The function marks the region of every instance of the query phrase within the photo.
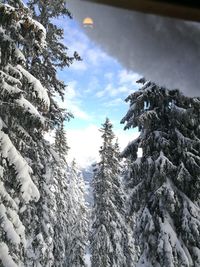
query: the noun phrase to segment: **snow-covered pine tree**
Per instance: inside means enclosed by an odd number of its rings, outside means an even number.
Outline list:
[[[66,266],[68,259],[72,255],[66,253],[68,252],[67,247],[71,241],[71,239],[67,239],[67,235],[72,235],[70,225],[68,218],[73,218],[74,222],[84,223],[77,217],[79,213],[73,206],[77,202],[75,198],[71,203],[68,197],[71,196],[70,188],[70,180],[73,175],[73,170],[67,165],[65,160],[68,149],[63,124],[65,119],[69,119],[72,115],[59,107],[54,97],[58,95],[63,99],[64,97],[66,85],[58,79],[56,72],[57,68],[62,68],[71,64],[75,60],[81,60],[76,51],[72,57],[69,57],[67,53],[67,47],[62,42],[64,32],[60,27],[53,22],[60,16],[71,16],[66,7],[66,1],[62,0],[50,1],[30,0],[28,4],[34,14],[34,18],[44,25],[47,30],[47,45],[41,57],[36,57],[28,63],[31,73],[40,77],[41,82],[48,90],[50,98],[50,112],[48,115],[49,121],[49,125],[52,129],[56,125],[55,150],[59,156],[53,164],[52,162],[51,167],[54,179],[49,181],[56,183],[55,193],[56,203],[56,212],[54,215],[57,219],[57,223],[53,226],[54,236],[54,247],[53,252],[54,262],[54,266]],[[74,252],[80,253],[79,259],[83,257],[82,252],[78,251],[79,247],[79,242],[83,247],[81,238],[74,239],[73,242],[78,242],[72,245],[78,248],[73,248]],[[75,258],[68,262],[70,267],[73,265],[78,266],[79,262],[75,262]],[[54,184],[47,184],[50,188],[55,186]],[[48,215],[48,209],[45,208],[45,211]],[[80,207],[77,203],[76,208]],[[81,232],[85,232],[84,228]],[[76,238],[74,234],[72,238]]]
[[[56,165],[57,161],[55,161],[52,151],[48,143],[43,139],[41,131],[36,133],[36,131],[30,132],[30,136],[34,142],[23,142],[23,150],[16,141],[16,145],[23,157],[32,159],[28,162],[34,171],[34,179],[37,183],[40,194],[40,201],[36,204],[32,204],[29,209],[24,210],[22,221],[26,228],[26,232],[28,239],[25,258],[25,265],[29,266],[39,264],[43,266],[52,266],[54,259],[53,250],[54,252],[54,225],[57,223],[55,219],[57,214],[55,212],[57,211],[55,197],[55,191],[50,190],[56,186],[58,192],[59,191],[56,179],[60,179],[60,177],[52,175],[56,169]],[[29,71],[31,71],[31,66],[30,62],[34,60],[43,58],[43,54],[32,54],[30,47],[28,45],[23,47],[23,50],[29,61],[26,60],[26,65]],[[51,120],[51,125],[58,125],[58,128],[61,127],[57,121],[62,121],[65,116],[62,109],[56,111],[57,116],[54,121]],[[10,3],[12,2],[16,6],[23,7],[23,2],[18,1],[6,1]],[[47,112],[43,113],[44,117],[53,118]],[[36,79],[32,81],[37,85],[43,86]],[[45,122],[45,130],[48,129],[47,124],[49,125],[49,120]],[[34,75],[41,78],[40,73],[35,72]],[[34,77],[33,75],[29,75],[29,79]],[[51,95],[48,91],[48,95],[51,97]],[[18,140],[15,137],[13,141]],[[35,29],[29,28],[30,31]],[[52,112],[52,107],[49,111]],[[50,104],[52,102],[50,97]],[[26,9],[27,13],[28,9]]]
[[[2,117],[8,113],[13,120],[13,124],[9,123],[9,133],[11,140],[21,154],[28,162],[31,167],[29,172],[33,172],[32,178],[37,185],[40,193],[40,201],[34,205],[33,201],[27,208],[24,204],[20,210],[23,213],[21,218],[26,229],[26,233],[28,240],[25,253],[20,252],[24,258],[25,266],[64,266],[65,256],[66,240],[67,214],[61,210],[67,202],[65,164],[61,165],[62,161],[43,138],[43,131],[48,130],[50,125],[52,129],[56,124],[61,130],[64,118],[68,119],[71,115],[58,107],[58,105],[53,97],[56,92],[63,98],[65,85],[64,83],[58,80],[56,74],[56,67],[63,67],[70,64],[74,58],[80,59],[76,52],[73,58],[66,56],[66,48],[58,41],[63,35],[63,31],[50,22],[53,18],[57,17],[65,5],[64,1],[50,2],[48,6],[40,1],[35,1],[37,11],[35,15],[39,21],[40,15],[37,13],[42,10],[41,16],[47,30],[47,42],[44,46],[45,33],[45,29],[37,22],[31,19],[28,9],[23,4],[20,0],[16,1],[9,0],[4,2],[15,5],[15,10],[7,5],[6,7],[17,12],[11,13],[11,18],[14,22],[19,21],[19,25],[22,29],[19,33],[19,42],[15,26],[12,25],[7,31],[11,31],[10,35],[13,35],[19,49],[16,49],[17,56],[12,58],[15,65],[20,63],[23,67],[19,67],[21,72],[14,72],[14,68],[9,70],[12,76],[9,81],[9,84],[14,85],[14,81],[21,88],[20,82],[23,78],[23,88],[26,99],[21,101],[27,116],[20,119],[21,126],[16,124],[14,119],[16,110],[6,106],[2,107]],[[9,48],[5,53],[6,43],[2,43],[1,49],[5,54],[2,60],[11,55]],[[55,226],[59,224],[61,218],[65,222],[59,229],[59,235]],[[33,184],[29,184],[32,186],[32,195],[38,193]],[[8,126],[3,124],[3,129],[5,133],[8,131]],[[16,98],[21,98],[20,89],[16,94]],[[7,257],[2,255],[4,262],[11,260]],[[7,23],[6,16],[3,16],[3,23]],[[7,251],[7,247],[3,246],[4,255]],[[21,17],[22,10],[27,13]],[[32,101],[32,105],[24,100]],[[41,3],[42,7],[38,5],[38,7],[36,2]],[[9,101],[14,102],[13,96]],[[44,53],[40,53],[42,47]],[[27,39],[23,40],[24,34]],[[35,79],[34,75],[41,80]],[[8,88],[12,94],[11,88]],[[72,209],[67,206],[68,210]],[[25,55],[23,57],[22,50]],[[46,109],[50,106],[50,110]],[[56,3],[57,8],[54,8]],[[59,247],[60,244],[64,245]]]
[[[130,193],[130,215],[137,211],[137,230],[141,252],[137,267],[153,267],[157,266],[168,267],[193,267],[200,266],[200,209],[197,203],[199,199],[200,167],[200,160],[199,156],[200,148],[199,115],[200,99],[186,97],[177,90],[168,90],[158,86],[154,83],[141,79],[139,82],[143,83],[143,87],[129,96],[125,101],[130,102],[130,108],[126,115],[122,120],[122,123],[126,123],[125,130],[134,127],[138,127],[141,133],[139,137],[127,146],[123,153],[125,157],[130,157],[132,163],[128,185]],[[137,151],[140,146],[143,150],[143,155],[141,159],[137,159]]]
[[[70,194],[68,180],[68,176],[70,172],[70,169],[66,162],[66,155],[62,154],[63,155],[58,155],[57,153],[53,153],[56,161],[52,167],[51,165],[51,171],[53,168],[52,175],[54,177],[55,183],[51,187],[54,192],[56,204],[56,209],[54,213],[55,219],[55,223],[53,226],[54,235],[53,233],[53,251],[54,261],[52,266],[57,267],[65,267],[68,259],[67,249],[69,242],[69,235],[70,237],[69,229],[70,221],[72,214],[73,207],[70,206]]]
[[[58,153],[59,157],[63,159],[64,161],[68,153],[69,147],[67,144],[66,135],[66,133],[64,129],[64,123],[60,123],[62,124],[58,125],[55,133],[55,142],[54,147],[55,145],[55,151]]]
[[[48,112],[50,101],[46,90],[37,79],[28,72],[26,68],[26,59],[22,52],[28,47],[32,57],[39,54],[45,45],[45,36],[46,32],[43,26],[31,18],[29,11],[24,6],[20,0],[13,1],[14,7],[7,4],[0,4],[0,89],[1,93],[0,98],[0,122],[1,127],[0,134],[0,181],[1,185],[0,190],[1,206],[0,211],[1,215],[0,238],[0,266],[23,266],[25,260],[26,240],[25,234],[28,230],[21,222],[27,209],[31,213],[31,206],[26,204],[31,201],[38,201],[40,195],[36,185],[38,186],[38,182],[35,178],[35,173],[31,167],[32,163],[32,156],[30,147],[35,148],[35,139],[41,137],[41,133],[45,128],[45,120],[43,114]]]
[[[86,229],[86,224],[84,224],[86,215],[83,211],[80,215],[80,207],[84,204],[84,200],[82,194],[79,189],[80,185],[75,171],[75,167],[73,168],[67,163],[66,158],[69,147],[67,146],[66,135],[62,125],[61,126],[61,132],[59,128],[56,132],[55,137],[54,150],[51,151],[54,156],[55,161],[49,169],[51,170],[51,174],[54,178],[54,184],[52,184],[51,188],[54,192],[56,205],[56,211],[53,213],[56,218],[53,228],[53,255],[54,259],[53,263],[53,267],[80,266],[79,261],[76,261],[76,257],[82,259],[84,255],[84,249],[86,240],[86,236],[84,236]],[[79,228],[76,226],[78,225],[82,226]],[[75,163],[72,165],[75,166]]]
[[[56,102],[55,96],[60,96],[62,100],[64,99],[65,91],[66,86],[64,82],[58,78],[57,73],[57,69],[62,69],[67,66],[69,67],[73,62],[75,60],[82,60],[76,51],[73,56],[68,56],[68,48],[64,45],[62,41],[64,38],[64,33],[63,29],[58,26],[55,22],[56,18],[63,17],[73,18],[66,6],[67,1],[63,0],[53,0],[55,1],[47,0],[46,1],[40,0],[29,0],[28,5],[33,12],[33,17],[44,26],[47,31],[46,36],[47,36],[46,40],[47,44],[41,56],[39,57],[35,57],[31,60],[29,60],[28,65],[32,74],[38,77],[43,85],[48,89],[48,93],[50,97],[50,113],[48,113],[50,126],[53,127],[56,125],[61,125],[65,119],[70,119],[73,115],[58,106],[60,105]]]
[[[51,176],[47,176],[47,169],[51,164],[53,158],[50,152],[50,146],[43,138],[43,131],[47,131],[47,124],[46,117],[48,117],[50,102],[48,93],[39,80],[38,80],[31,74],[27,64],[27,59],[31,60],[36,57],[40,57],[42,51],[46,45],[44,41],[47,32],[41,24],[34,20],[35,26],[32,26],[29,20],[33,20],[32,18],[27,19],[28,14],[30,18],[30,11],[25,7],[21,1],[14,1],[8,0],[7,2],[14,5],[16,9],[16,13],[19,17],[19,22],[21,9],[26,10],[25,19],[25,25],[22,29],[22,34],[27,34],[27,31],[30,39],[24,44],[22,39],[16,45],[20,47],[20,51],[24,53],[23,66],[19,69],[23,77],[23,85],[27,100],[31,101],[33,107],[26,103],[25,107],[31,114],[29,121],[21,116],[22,125],[25,123],[26,131],[22,132],[24,126],[20,129],[16,127],[16,124],[9,125],[10,131],[10,135],[16,147],[21,154],[28,162],[33,172],[33,178],[38,187],[40,194],[40,201],[36,203],[32,203],[24,211],[21,219],[26,229],[27,246],[24,255],[24,261],[26,266],[42,264],[42,266],[46,266],[48,261],[50,267],[53,260],[52,252],[53,246],[53,241],[52,221],[54,221],[55,214],[52,214],[52,206],[54,206],[54,194],[49,190],[49,186],[52,182]],[[36,52],[32,51],[31,47],[32,39],[34,40],[37,25],[38,29],[38,35],[33,46]],[[48,111],[40,99],[45,97],[48,101]],[[41,34],[43,44],[39,50],[38,43]],[[41,119],[37,121],[32,114],[33,112]],[[13,28],[11,28],[11,34],[16,34]],[[23,55],[21,52],[21,58]]]
[[[92,267],[98,266],[99,267],[129,267],[134,265],[133,255],[129,247],[129,239],[130,241],[128,230],[126,226],[125,201],[124,195],[122,189],[120,175],[121,169],[119,157],[118,143],[113,144],[115,136],[112,130],[112,125],[108,117],[100,130],[102,134],[103,144],[100,149],[100,154],[101,160],[96,169],[93,180],[94,201],[93,216],[93,221],[90,239],[91,241]]]
[[[88,233],[88,213],[87,208],[85,202],[85,184],[83,179],[82,174],[78,169],[75,160],[73,160],[71,165],[69,169],[68,178],[69,197],[68,208],[70,214],[68,228],[68,239],[66,255],[66,262],[64,266],[69,267],[81,267],[85,266],[85,260],[84,258]]]
[[[63,191],[59,188],[61,181],[60,174],[64,175],[66,166],[58,163],[57,156],[49,146],[40,135],[39,139],[35,138],[35,146],[30,146],[29,153],[33,155],[31,165],[35,174],[35,179],[38,183],[41,197],[39,202],[31,207],[31,215],[37,219],[30,224],[30,215],[27,210],[23,220],[29,229],[28,233],[29,239],[27,250],[26,265],[40,264],[43,266],[50,266],[54,263],[54,254],[55,250],[54,241],[54,227],[57,222],[55,218],[59,217],[57,205],[63,200],[63,195],[56,193]],[[47,30],[46,39],[46,45],[43,49],[43,53],[32,55],[28,46],[23,48],[26,58],[26,66],[30,73],[40,79],[41,84],[47,88],[48,95],[50,99],[50,108],[49,112],[44,114],[47,119],[46,124],[46,131],[50,126],[52,130],[56,125],[56,129],[57,134],[63,131],[62,125],[65,118],[69,119],[71,115],[60,108],[53,97],[57,93],[63,98],[64,94],[65,84],[57,78],[57,67],[61,68],[70,65],[74,58],[79,59],[76,52],[73,57],[67,57],[67,49],[60,41],[63,36],[63,30],[52,23],[52,20],[60,15],[69,14],[66,8],[64,1],[49,1],[48,5],[42,1],[29,1],[29,5],[32,10],[36,20],[42,22]],[[8,2],[17,5],[17,2],[9,0]],[[57,165],[59,165],[59,172],[57,172]],[[64,252],[60,249],[60,255]],[[59,240],[61,244],[63,240]],[[59,195],[60,200],[57,199]]]
[[[56,217],[56,222],[54,225],[54,234],[53,241],[54,245],[53,252],[54,259],[53,266],[58,267],[80,267],[85,266],[84,258],[87,239],[88,231],[88,218],[87,208],[85,202],[85,186],[81,172],[78,169],[74,159],[71,165],[68,164],[66,160],[66,154],[69,148],[67,145],[65,133],[64,129],[62,129],[62,134],[58,133],[55,137],[55,141],[54,148],[56,152],[52,151],[56,162],[55,166],[51,167],[55,183],[52,187],[54,192],[56,204],[56,211],[54,214]]]

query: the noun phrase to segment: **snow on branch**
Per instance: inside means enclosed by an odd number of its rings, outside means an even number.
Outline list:
[[[12,65],[8,63],[6,67],[5,68],[5,69],[10,76],[11,74],[11,77],[15,77],[18,81],[19,84],[20,82],[20,88],[22,85],[20,81],[21,79],[22,81],[22,77],[23,77],[21,72],[18,70],[17,69],[17,68],[12,66]]]
[[[20,50],[20,48],[19,50],[16,46],[13,52],[14,56],[17,60],[17,62],[22,62],[24,65],[26,61],[26,59],[24,55]]]
[[[21,83],[18,78],[17,80],[15,77],[11,76],[0,70],[0,79],[4,80],[4,82],[6,82],[12,85],[16,85],[20,87],[23,85]]]
[[[16,263],[12,260],[12,258],[9,253],[8,246],[3,242],[1,242],[0,245],[0,259],[4,267],[18,267]]]
[[[38,79],[37,79],[21,66],[19,65],[17,65],[17,68],[23,75],[33,87],[33,89],[35,92],[37,97],[44,103],[47,108],[49,108],[50,102],[50,101],[46,88],[44,88]]]
[[[146,122],[148,122],[154,119],[155,119],[159,120],[158,116],[156,112],[157,111],[151,110],[147,111],[144,112],[144,113],[139,116],[139,121],[142,125],[143,124]]]
[[[16,99],[15,102],[26,111],[32,115],[32,116],[36,117],[40,120],[43,125],[45,121],[45,120],[40,114],[36,108],[27,100],[22,96],[20,99]]]
[[[2,94],[6,94],[10,96],[12,96],[20,94],[22,92],[17,86],[17,85],[12,86],[5,82],[2,82],[1,85],[1,92]]]
[[[1,131],[0,132],[0,156],[8,160],[9,164],[13,166],[17,174],[17,178],[21,186],[20,189],[22,196],[25,202],[29,202],[31,200],[38,200],[40,196],[37,188],[33,182],[30,175],[32,174],[32,170],[30,167],[20,154],[12,143],[8,135]]]
[[[21,239],[20,237],[15,230],[14,227],[13,223],[9,220],[7,215],[6,212],[7,212],[6,207],[2,204],[0,204],[0,212],[1,226],[5,232],[7,237],[10,242],[16,245],[19,245],[21,241]]]
[[[2,203],[3,199],[5,201],[8,203],[9,203],[10,207],[11,205],[13,209],[17,211],[18,209],[18,207],[14,200],[13,200],[7,192],[2,182],[0,180],[0,198]],[[0,169],[4,169],[1,167],[0,165]]]
[[[164,222],[161,222],[160,220],[160,224],[161,232],[159,236],[159,242],[158,249],[161,254],[163,251],[164,250],[168,258],[169,257],[173,257],[173,248],[176,248],[176,250],[180,256],[182,260],[185,264],[185,266],[192,266],[193,264],[191,257],[188,251],[184,245],[183,247],[183,242],[181,242],[177,236],[174,226],[169,223],[170,219],[168,221],[165,217]]]
[[[35,38],[35,44],[38,44],[40,48],[44,48],[46,45],[46,29],[40,23],[29,16],[30,14],[28,10],[24,4],[20,1],[21,3],[19,7],[13,7],[9,5],[3,4],[0,3],[0,8],[2,12],[6,15],[7,15],[14,20],[15,24],[16,27],[26,29],[27,31],[31,31],[30,30],[36,34],[37,38]]]
[[[160,170],[163,171],[165,167],[173,169],[176,169],[176,166],[164,155],[163,151],[160,151],[160,155],[159,156],[155,162],[155,163],[157,167],[160,167]]]

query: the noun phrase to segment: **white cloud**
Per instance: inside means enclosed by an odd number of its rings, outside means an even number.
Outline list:
[[[114,75],[114,73],[110,72],[106,73],[105,72],[104,76],[107,80],[108,78],[108,81],[111,81],[113,79]]]
[[[72,102],[68,104],[68,108],[72,113],[74,115],[75,119],[77,118],[88,121],[92,119],[92,118],[88,113],[83,110],[76,104]]]
[[[86,52],[87,59],[89,62],[91,64],[95,66],[101,65],[103,60],[104,61],[109,60],[110,58],[106,53],[99,49],[95,48],[96,49],[88,49]]]
[[[99,99],[100,98],[104,96],[116,97],[117,95],[126,94],[124,93],[128,94],[132,91],[129,87],[125,85],[117,86],[116,87],[111,83],[109,83],[105,88],[104,90],[101,90],[96,93],[96,95]]]
[[[77,95],[77,93],[75,87],[77,86],[77,82],[75,81],[70,81],[72,82],[68,82],[68,84],[66,88],[66,92],[65,97],[66,95],[67,99],[71,99],[70,100],[76,97]]]
[[[105,53],[100,50],[101,49],[95,48],[90,48],[90,45],[89,45],[86,40],[85,43],[78,42],[78,45],[75,40],[74,42],[71,43],[70,46],[73,47],[74,51],[77,51],[80,56],[81,56],[82,60],[83,61],[75,61],[70,67],[71,70],[84,71],[88,69],[88,68],[92,66],[96,68],[95,69],[102,66],[103,62],[105,62],[111,58]]]
[[[107,72],[104,76],[109,82],[106,87],[102,90],[101,90],[96,93],[96,97],[101,98],[105,96],[115,97],[119,95],[128,95],[133,92],[134,88],[137,86],[136,82],[140,77],[137,73],[131,72],[126,71],[128,70],[123,70],[119,71],[115,79],[115,85],[113,79],[114,75],[112,72],[108,73]]]
[[[86,93],[90,93],[96,91],[100,88],[100,83],[99,79],[95,76],[93,76],[91,77],[86,89],[83,91]]]
[[[126,86],[122,86],[115,88],[111,88],[109,91],[110,96],[115,96],[123,93],[127,93],[131,90]]]
[[[101,134],[98,127],[95,125],[91,125],[83,129],[67,130],[67,137],[68,143],[71,149],[70,148],[69,154],[69,158],[71,161],[74,157],[80,166],[85,167],[91,164],[95,161],[99,161],[99,150],[102,143]],[[115,133],[118,138],[120,147],[122,150],[125,148],[129,141],[131,141],[136,138],[137,138],[138,134],[139,133],[131,131],[116,130]]]
[[[102,66],[102,63],[110,60],[112,58],[90,41],[92,40],[88,38],[85,33],[79,30],[74,27],[72,32],[68,25],[65,25],[65,32],[70,32],[70,35],[65,35],[65,39],[64,42],[66,46],[70,48],[69,52],[73,55],[73,51],[77,51],[80,56],[82,59],[82,61],[75,62],[69,67],[73,70],[84,71],[88,69],[89,67],[93,66],[96,68]]]
[[[92,163],[97,160],[98,160],[98,153],[101,141],[100,133],[96,125],[91,125],[84,129],[67,130],[67,137],[68,143],[70,147],[69,156],[69,157],[71,161],[74,157],[76,159],[77,163],[83,167],[88,165]]]
[[[77,84],[77,82],[75,81],[70,81],[72,82],[68,82],[68,86],[66,87],[66,91],[64,99],[64,101],[61,101],[59,97],[57,100],[60,105],[60,107],[67,109],[70,111],[71,111],[75,118],[76,118],[88,121],[92,119],[91,115],[90,115],[81,107],[81,103],[80,94],[79,95],[77,88],[76,90]]]
[[[120,105],[124,103],[124,99],[123,101],[122,98],[116,98],[110,101],[105,103],[104,105],[107,107],[112,107]]]
[[[128,83],[133,86],[134,86],[138,85],[136,83],[137,80],[141,78],[142,77],[138,74],[133,72],[129,72],[126,70],[121,70],[123,71],[119,71],[118,76],[120,85],[121,84],[128,84]]]
[[[105,90],[101,90],[96,93],[96,97],[100,98],[104,96],[106,93],[106,91]]]
[[[70,129],[66,131],[67,142],[70,147],[70,149],[68,153],[68,157],[69,161],[76,160],[78,164],[82,167],[86,167],[99,160],[99,150],[102,143],[101,133],[96,125],[90,125],[82,129]],[[115,135],[118,139],[119,144],[121,151],[127,146],[129,142],[130,142],[139,136],[139,133],[130,130],[126,131],[118,129],[114,131]],[[50,143],[54,143],[55,131],[50,132],[45,134],[45,139],[49,141]],[[139,149],[138,156],[142,156],[142,151],[143,150]]]
[[[70,46],[81,55],[85,54],[85,53],[88,49],[88,41],[87,39],[83,34],[77,31],[77,35],[72,38],[72,39],[70,38],[71,43]],[[80,35],[81,34],[81,37]]]
[[[110,57],[104,52],[98,48],[97,47],[93,48],[91,46],[88,42],[85,47],[85,50],[82,51],[82,54],[80,51],[79,53],[82,58],[83,59],[82,64],[85,63],[85,65],[81,68],[85,70],[87,67],[94,68],[94,69],[96,72],[101,68],[103,64],[110,60]],[[77,62],[77,67],[79,63],[80,62]],[[79,51],[78,48],[77,51]],[[72,66],[74,65],[73,63]]]
[[[139,136],[139,132],[136,132],[132,130],[127,131],[121,130],[116,130],[115,133],[116,137],[118,137],[119,143],[119,145],[122,152],[124,149],[128,144],[130,142],[137,138]]]
[[[85,61],[77,61],[73,62],[73,63],[70,67],[71,70],[78,71],[86,71],[88,68],[88,66]]]

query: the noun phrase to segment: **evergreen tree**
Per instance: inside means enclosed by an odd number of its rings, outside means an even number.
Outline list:
[[[43,115],[48,112],[50,101],[46,90],[36,78],[27,71],[26,66],[26,59],[23,53],[24,49],[29,48],[31,57],[40,54],[45,45],[45,36],[46,32],[43,26],[31,18],[30,14],[21,1],[11,1],[15,7],[5,4],[0,4],[0,89],[1,93],[0,98],[1,103],[0,108],[0,167],[1,171],[0,176],[1,219],[0,234],[0,266],[22,266],[25,260],[26,244],[26,238],[25,234],[28,230],[21,221],[27,209],[30,211],[28,202],[33,201],[38,201],[40,195],[38,189],[38,182],[35,178],[35,173],[32,168],[32,158],[30,146],[35,148],[35,140],[41,137],[41,133],[45,128],[45,119]]]
[[[139,82],[143,83],[143,87],[129,96],[126,100],[130,102],[130,108],[125,117],[123,118],[122,123],[126,123],[125,130],[134,127],[138,127],[141,133],[139,137],[127,146],[123,153],[124,156],[131,158],[131,162],[130,175],[128,183],[130,193],[130,215],[137,211],[137,231],[141,253],[139,260],[136,266],[155,267],[153,266],[172,267],[195,267],[200,265],[200,210],[198,205],[199,197],[200,173],[200,163],[199,159],[200,145],[199,117],[200,99],[186,97],[177,90],[168,90],[158,86],[154,83],[141,79]],[[141,159],[137,159],[137,151],[140,146],[143,150],[143,155]]]
[[[54,127],[56,125],[62,125],[63,121],[72,117],[72,114],[59,107],[59,105],[56,100],[54,96],[60,96],[62,100],[64,100],[65,90],[66,86],[64,82],[60,80],[57,76],[57,72],[58,68],[62,69],[67,66],[69,67],[73,62],[75,60],[82,60],[76,51],[73,56],[68,56],[68,49],[63,43],[64,33],[63,29],[56,25],[55,20],[60,17],[65,17],[73,18],[66,6],[66,0],[53,0],[55,1],[47,0],[46,1],[40,0],[29,0],[28,5],[33,12],[34,19],[35,19],[43,25],[47,31],[46,36],[47,36],[46,40],[47,44],[40,57],[35,57],[31,60],[29,60],[28,65],[32,74],[38,77],[43,85],[47,88],[50,98],[50,112],[48,115],[50,127]]]
[[[66,137],[66,132],[65,132],[63,123],[57,127],[55,135],[55,150],[58,154],[60,158],[65,159],[65,158],[67,155],[69,149],[69,145],[68,147]]]
[[[31,73],[39,78],[43,86],[47,89],[50,100],[50,108],[49,112],[45,114],[46,118],[46,129],[56,129],[55,144],[55,149],[56,153],[52,150],[46,142],[41,142],[39,139],[37,143],[39,151],[45,151],[42,156],[38,157],[40,160],[36,166],[41,196],[40,201],[36,206],[31,208],[35,211],[37,219],[34,229],[32,226],[29,234],[31,241],[29,243],[30,247],[28,250],[36,252],[29,253],[32,258],[27,260],[27,265],[35,264],[38,262],[43,266],[62,266],[66,260],[65,257],[66,244],[67,218],[70,214],[70,209],[66,204],[68,200],[67,185],[67,177],[66,173],[67,165],[65,160],[68,149],[65,136],[63,124],[65,119],[69,120],[73,116],[60,107],[54,97],[59,95],[63,101],[66,85],[57,76],[57,69],[70,65],[74,59],[81,60],[76,52],[72,58],[67,55],[67,47],[62,42],[64,31],[53,23],[52,21],[60,16],[71,16],[66,7],[66,2],[61,0],[53,1],[43,1],[31,0],[27,3],[33,13],[34,18],[41,23],[46,29],[46,44],[41,55],[36,55],[32,58],[28,57],[30,53],[29,49],[24,50],[28,60],[26,61],[27,67]],[[64,213],[61,208],[68,207]],[[58,227],[59,219],[62,224]],[[41,166],[43,166],[43,172],[41,172]],[[28,220],[26,223],[29,224]]]
[[[69,198],[69,202],[68,202],[70,213],[69,223],[68,228],[68,241],[66,255],[66,265],[64,266],[71,267],[81,267],[85,266],[85,261],[84,257],[85,253],[88,230],[87,208],[85,202],[85,186],[81,172],[78,169],[75,160],[73,160],[71,167],[68,174]]]
[[[55,196],[54,216],[57,219],[49,218],[49,223],[52,230],[46,237],[43,248],[47,247],[49,237],[53,238],[53,248],[52,252],[53,256],[53,266],[79,266],[79,260],[75,261],[75,257],[73,253],[79,255],[80,261],[83,257],[84,245],[85,241],[83,237],[79,237],[72,233],[72,224],[75,230],[74,222],[83,224],[81,216],[79,219],[79,215],[85,217],[79,213],[80,205],[83,205],[82,202],[76,204],[77,195],[73,195],[73,190],[71,184],[73,184],[73,170],[66,162],[66,156],[69,148],[67,145],[63,124],[65,119],[69,120],[72,116],[70,113],[59,107],[54,97],[59,95],[63,101],[64,98],[66,85],[57,76],[57,69],[69,66],[75,60],[81,60],[76,51],[72,58],[67,55],[67,48],[62,42],[64,31],[52,21],[61,16],[67,16],[71,18],[71,14],[66,7],[66,1],[62,0],[50,1],[34,0],[30,0],[28,4],[32,11],[35,19],[44,25],[47,30],[46,37],[47,44],[41,56],[28,61],[27,64],[32,74],[37,75],[40,79],[42,84],[47,88],[50,99],[50,111],[47,115],[49,124],[47,126],[52,128],[56,127],[55,143],[54,147],[57,154],[53,152],[55,162],[52,162],[50,167],[52,172],[51,179],[47,180],[46,188],[54,188],[54,192],[49,191],[50,194],[43,194],[45,202]],[[40,210],[44,209],[44,213],[48,215],[44,218],[48,218],[52,211],[52,206],[42,205]],[[49,254],[45,253],[40,256],[42,266],[47,266],[44,260],[44,254],[49,259]],[[46,227],[41,228],[39,223],[37,227],[45,237]],[[78,233],[84,232],[86,230],[79,227]],[[37,216],[40,218],[42,212]],[[80,194],[77,201],[80,201]],[[82,250],[78,247],[82,246]],[[77,186],[74,182],[75,188]],[[49,251],[45,249],[47,253]],[[76,246],[76,248],[71,249]]]
[[[93,221],[91,236],[91,239],[92,266],[105,267],[134,266],[133,255],[130,250],[129,245],[130,240],[125,217],[126,217],[124,204],[125,204],[124,197],[121,185],[120,173],[121,169],[119,157],[118,143],[113,144],[114,136],[112,129],[112,125],[108,118],[107,118],[101,129],[103,142],[100,151],[101,160],[96,169],[93,181],[94,198]]]
[[[31,57],[29,47],[23,50],[27,57],[26,65],[31,74],[38,77],[41,83],[47,90],[50,101],[50,107],[49,112],[45,114],[46,120],[46,130],[56,128],[56,138],[55,147],[56,153],[50,148],[48,143],[43,140],[43,138],[36,140],[37,150],[37,155],[34,159],[34,170],[37,174],[37,178],[41,197],[39,202],[32,208],[32,214],[36,216],[35,224],[31,226],[28,233],[29,239],[27,251],[28,252],[26,264],[30,266],[39,264],[43,266],[62,266],[65,259],[66,235],[66,228],[65,224],[68,216],[61,208],[66,207],[67,198],[66,175],[65,173],[67,168],[65,160],[66,154],[68,148],[66,142],[63,126],[63,121],[70,118],[72,115],[61,108],[59,106],[55,99],[57,93],[63,100],[64,96],[65,84],[57,78],[57,69],[62,68],[71,64],[74,57],[67,57],[67,48],[62,44],[63,34],[63,30],[56,26],[52,21],[56,18],[62,15],[71,15],[66,8],[66,3],[63,1],[35,1],[29,1],[28,4],[33,13],[34,19],[43,24],[46,29],[46,45],[43,50],[42,54]],[[24,224],[30,225],[28,218]],[[61,225],[57,227],[59,220]],[[78,60],[78,54],[75,55]]]
[[[54,261],[52,266],[56,267],[60,267],[65,266],[68,259],[67,249],[69,242],[69,227],[72,210],[72,208],[70,205],[70,194],[68,180],[68,176],[70,172],[69,167],[66,162],[65,155],[60,156],[56,153],[56,162],[53,168],[53,174],[55,181],[54,185],[52,185],[55,193],[56,209],[53,216],[56,216],[55,224],[53,226],[54,235],[53,236],[53,251]]]
[[[88,229],[87,212],[85,201],[84,181],[81,172],[77,169],[75,161],[73,161],[71,167],[66,160],[66,154],[69,148],[66,144],[64,130],[62,130],[62,134],[58,133],[58,137],[55,138],[55,149],[54,156],[56,160],[56,164],[53,168],[53,174],[55,181],[54,187],[56,206],[56,222],[54,225],[54,235],[53,239],[54,246],[53,250],[54,260],[53,266],[58,267],[62,266],[77,267],[85,266],[84,259],[85,249]]]
[[[4,2],[14,6],[4,5],[0,6],[1,17],[0,22],[2,26],[1,31],[1,59],[0,63],[1,71],[0,84],[2,104],[0,108],[0,114],[2,121],[2,167],[1,171],[2,183],[2,199],[5,203],[2,212],[3,221],[0,257],[3,265],[10,264],[9,266],[45,266],[66,266],[66,249],[69,239],[69,228],[68,217],[74,212],[73,205],[69,206],[69,175],[70,171],[66,172],[67,166],[65,160],[65,154],[68,149],[65,138],[63,126],[63,120],[72,116],[59,107],[54,98],[55,94],[59,94],[63,99],[65,84],[56,77],[56,68],[71,64],[74,58],[80,59],[76,52],[71,58],[66,55],[66,47],[59,42],[64,32],[52,23],[52,19],[61,15],[68,14],[64,1],[50,1],[48,6],[41,1],[30,1],[30,6],[34,12],[34,18],[42,22],[47,29],[47,35],[44,27],[39,23],[31,18],[29,11],[20,0],[15,1],[9,0]],[[57,126],[56,139],[56,153],[43,138],[43,133],[50,128]],[[37,203],[32,202],[27,206],[26,202],[40,199]],[[16,177],[16,182],[8,177]],[[26,238],[23,231],[26,230]]]

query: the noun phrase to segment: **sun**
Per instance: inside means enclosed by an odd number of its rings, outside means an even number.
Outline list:
[[[92,18],[88,17],[86,17],[83,21],[83,26],[85,27],[89,27],[93,28],[94,24],[94,22]]]

